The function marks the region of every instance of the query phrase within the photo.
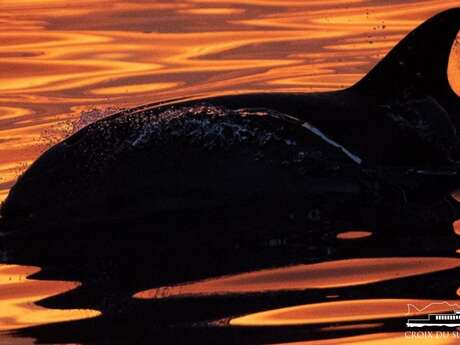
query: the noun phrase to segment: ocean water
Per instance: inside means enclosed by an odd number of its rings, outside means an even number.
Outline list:
[[[261,91],[326,91],[344,88],[359,80],[407,33],[435,13],[459,5],[458,0],[383,1],[371,0],[248,0],[193,0],[163,1],[91,0],[72,2],[60,0],[1,0],[0,6],[0,199],[4,199],[17,178],[43,151],[91,122],[125,108],[177,98]],[[315,256],[305,263],[164,285],[148,286],[132,283],[132,294],[119,296],[129,307],[123,317],[100,321],[104,303],[92,300],[93,290],[101,291],[101,286],[88,287],[53,266],[34,267],[14,261],[0,265],[0,344],[66,343],[73,344],[124,343],[184,342],[199,343],[225,340],[229,343],[294,344],[459,344],[460,340],[453,332],[433,337],[409,333],[405,325],[406,319],[436,312],[447,312],[457,308],[460,265],[455,227],[450,233],[434,238],[374,238],[373,229],[345,229],[327,242],[338,255]],[[453,89],[460,92],[460,74],[458,46],[454,46],[448,73]],[[162,313],[177,314],[188,314],[173,323],[179,331],[158,331]],[[145,263],[133,269],[139,275],[154,275],[155,270],[165,269],[160,261],[152,264],[151,271]],[[110,261],[98,262],[100,277],[114,275]],[[69,269],[92,271],[90,261]],[[276,238],[269,246],[276,247],[282,245]],[[107,300],[110,305],[115,297],[109,295]],[[114,280],[133,279],[133,275]],[[437,241],[436,246],[422,244]]]

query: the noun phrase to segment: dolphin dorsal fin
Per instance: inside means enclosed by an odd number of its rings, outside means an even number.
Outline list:
[[[426,21],[409,34],[387,54],[385,58],[372,69],[367,75],[350,89],[365,93],[377,100],[387,101],[393,99],[403,99],[415,97],[431,96],[449,111],[454,104],[458,111],[460,106],[458,97],[452,89],[449,83],[447,71],[452,47],[460,28],[460,8],[454,8],[438,14]]]

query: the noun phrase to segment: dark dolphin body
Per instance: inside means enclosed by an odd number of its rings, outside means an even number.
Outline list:
[[[19,179],[1,208],[4,232],[76,231],[98,233],[100,228],[123,228],[122,233],[139,231],[149,233],[162,241],[186,241],[237,245],[246,241],[264,242],[274,237],[286,237],[298,232],[300,237],[313,222],[315,228],[327,225],[391,228],[416,224],[430,226],[451,220],[458,215],[448,195],[458,184],[458,143],[457,130],[460,125],[460,100],[448,84],[447,69],[451,48],[460,27],[460,9],[455,8],[434,16],[407,36],[369,73],[355,85],[345,90],[322,93],[263,93],[225,96],[174,102],[137,108],[119,113],[90,125],[47,151]]]
[[[225,96],[164,103],[127,110],[91,124],[47,151],[19,178],[2,207],[0,242],[12,261],[32,263],[49,267],[40,276],[83,281],[83,287],[56,300],[58,307],[88,307],[103,310],[106,318],[113,314],[134,316],[131,320],[121,317],[120,325],[138,322],[150,330],[151,326],[141,316],[146,311],[130,298],[134,292],[164,284],[277,265],[344,257],[331,234],[349,229],[364,228],[384,236],[372,245],[357,247],[353,255],[388,256],[387,248],[391,248],[391,256],[412,255],[422,246],[432,255],[442,255],[456,243],[450,238],[443,243],[439,233],[458,217],[458,209],[450,194],[459,184],[459,153],[460,101],[449,85],[447,68],[452,45],[460,28],[460,9],[452,9],[435,16],[407,36],[361,81],[346,90],[323,93],[265,93]],[[149,320],[166,323],[175,318],[207,319],[224,316],[230,305],[226,301],[190,302],[186,309],[179,301],[175,307],[155,304]],[[404,235],[429,231],[431,241],[402,242]],[[250,309],[248,304],[230,303],[236,314]],[[107,330],[117,329],[103,318],[99,326]],[[78,335],[82,326],[77,324],[64,329],[73,329]],[[44,328],[39,335],[46,337],[52,334]],[[294,303],[289,298],[276,303]],[[268,308],[264,299],[259,309]]]
[[[255,218],[265,227],[267,217],[274,217],[283,222],[311,210],[320,218],[322,204],[327,209],[330,200],[353,199],[358,205],[368,195],[371,209],[382,203],[415,205],[433,202],[443,197],[453,182],[457,183],[457,166],[454,162],[458,149],[457,129],[460,125],[460,101],[449,85],[447,68],[452,45],[460,27],[460,9],[451,9],[432,18],[408,35],[366,76],[355,85],[345,90],[323,93],[265,93],[236,95],[175,102],[125,111],[92,124],[44,153],[18,181],[11,191],[2,208],[3,222],[13,224],[19,222],[38,224],[128,220],[148,217],[187,224],[191,213],[210,226],[210,221],[240,223],[250,229]],[[35,232],[41,225],[27,229]],[[353,214],[352,206],[344,212]],[[307,128],[300,126],[308,121]]]
[[[458,128],[460,124],[460,100],[448,84],[447,69],[451,48],[460,27],[460,9],[456,8],[438,14],[413,31],[358,83],[345,90],[322,93],[262,93],[225,96],[164,103],[124,111],[90,125],[44,153],[18,180],[1,208],[3,231],[13,234],[48,232],[90,233],[96,236],[104,229],[122,228],[121,233],[148,233],[162,242],[240,246],[244,242],[263,243],[273,238],[302,237],[308,228],[335,227],[343,229],[348,226],[393,229],[409,225],[430,227],[451,221],[458,216],[449,194],[458,184]]]

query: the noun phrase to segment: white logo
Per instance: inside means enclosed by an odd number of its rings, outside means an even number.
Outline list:
[[[436,303],[431,303],[421,309],[412,304],[407,304],[408,310],[407,315],[412,314],[411,309],[415,310],[418,313],[422,313],[427,310],[436,305],[444,305],[448,307],[451,311],[447,313],[432,313],[428,314],[427,318],[421,319],[417,319],[413,318],[407,320],[406,325],[408,327],[460,327],[460,305],[455,304],[451,304],[447,302],[434,302]]]

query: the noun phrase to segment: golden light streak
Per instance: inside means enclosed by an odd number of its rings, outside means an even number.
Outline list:
[[[429,313],[450,312],[453,308],[442,302],[458,303],[460,300],[444,301],[408,299],[365,299],[361,300],[349,300],[333,302],[327,302],[297,306],[265,311],[235,318],[230,321],[230,324],[234,326],[288,326],[329,323],[357,321],[376,320],[400,317],[412,317]],[[407,312],[407,304],[423,306],[439,302],[431,307],[429,311],[419,311],[415,310],[408,315]]]
[[[437,338],[433,337],[423,337],[411,336],[411,334],[405,335],[407,334],[402,332],[400,333],[380,333],[347,337],[338,338],[323,340],[305,341],[286,343],[278,343],[275,345],[455,345],[459,341],[456,338],[442,337]]]
[[[94,317],[100,315],[99,311],[82,309],[74,310],[69,310],[51,309],[40,307],[34,303],[46,298],[74,289],[79,286],[79,283],[72,282],[37,280],[27,279],[28,276],[41,270],[36,267],[13,265],[0,265],[0,331],[10,330],[39,325],[56,322],[75,320]]]
[[[133,297],[146,299],[179,296],[223,294],[234,293],[266,292],[271,291],[295,290],[342,287],[359,285],[425,274],[460,267],[460,259],[452,258],[425,258],[410,257],[408,258],[379,258],[351,259],[285,267],[219,277],[186,284],[151,289],[137,293]]]
[[[343,239],[347,240],[352,239],[357,239],[366,238],[372,236],[372,232],[366,231],[350,231],[346,232],[338,233],[336,237],[339,239]]]

